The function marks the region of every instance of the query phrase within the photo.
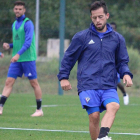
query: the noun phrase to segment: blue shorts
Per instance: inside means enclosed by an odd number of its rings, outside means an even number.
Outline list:
[[[100,112],[100,113],[105,110],[106,110],[106,105],[111,102],[115,102],[119,104],[119,99],[116,89],[109,89],[107,90],[90,90],[82,91],[79,95],[80,100],[81,102],[82,108],[87,110],[88,114],[90,114],[94,112]]]
[[[8,71],[7,77],[11,77],[16,79],[18,77],[22,77],[23,73],[26,78],[27,76],[29,80],[35,79],[37,78],[36,63],[35,61],[27,61],[25,62],[17,62],[11,63]]]

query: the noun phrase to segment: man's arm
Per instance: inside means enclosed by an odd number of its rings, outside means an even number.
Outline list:
[[[3,44],[3,48],[6,50],[7,50],[11,47],[10,46],[9,44],[4,42]]]
[[[60,82],[62,79],[69,79],[70,72],[73,67],[78,59],[82,51],[83,47],[82,45],[83,45],[82,41],[80,40],[78,36],[75,35],[72,40],[70,44],[70,45],[66,51],[62,60],[61,65],[59,72],[60,73],[57,75]]]
[[[1,51],[0,53],[0,57],[3,58],[4,56],[4,55]]]
[[[133,75],[130,71],[128,66],[129,58],[127,50],[125,43],[125,41],[123,37],[121,35],[120,37],[120,41],[119,39],[120,43],[119,46],[117,50],[116,57],[117,55],[117,70],[120,75],[120,79],[121,78],[123,79],[123,83],[126,84],[126,87],[131,87],[133,84],[132,80],[133,76]]]
[[[70,83],[67,79],[62,79],[60,82],[60,84],[63,90],[67,91],[68,90],[72,89],[72,87]]]
[[[71,69],[72,69],[79,57],[83,49],[83,43],[79,38],[79,36],[75,35],[72,40],[70,44],[70,45],[66,51],[62,60],[60,70],[58,75],[57,75],[60,82],[60,84],[62,88],[62,89],[66,91],[72,89],[72,87],[69,81],[68,81]]]
[[[127,50],[125,43],[125,41],[123,37],[121,36],[119,36],[119,40],[120,38],[119,43],[119,47],[117,48],[116,57],[116,62],[117,70],[120,75],[121,80],[124,76],[125,75],[129,75],[131,78],[132,80],[133,76],[133,75],[130,71],[128,66],[129,58]]]
[[[13,48],[13,43],[9,43],[9,48]],[[12,30],[13,28],[13,23],[12,25]]]
[[[131,77],[128,75],[124,75],[123,79],[123,83],[126,84],[126,87],[131,87],[133,84]]]
[[[13,48],[13,43],[11,43],[9,44],[10,48]]]

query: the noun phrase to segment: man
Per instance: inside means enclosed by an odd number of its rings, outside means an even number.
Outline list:
[[[37,108],[35,113],[31,115],[32,117],[39,116],[43,116],[43,112],[41,107],[42,99],[42,92],[39,84],[37,79],[36,64],[35,59],[36,61],[36,53],[34,29],[34,26],[32,22],[29,18],[25,17],[25,13],[26,11],[25,7],[25,3],[20,1],[16,1],[14,4],[14,8],[13,10],[15,14],[16,18],[16,20],[13,24],[12,27],[13,39],[13,43],[9,44],[7,43],[3,43],[3,48],[6,50],[10,48],[13,48],[11,63],[8,72],[7,77],[0,102],[0,115],[2,115],[3,111],[3,107],[12,90],[14,84],[17,77],[22,77],[23,73],[29,79],[30,83],[34,90],[35,96],[36,98]]]
[[[117,73],[118,82],[117,86],[121,91],[123,95],[123,99],[124,105],[128,105],[129,103],[129,96],[126,92],[124,86],[121,84],[120,75],[121,74]],[[111,22],[110,24],[114,31],[115,30],[116,31],[117,30],[117,26],[115,22]]]
[[[107,20],[109,16],[106,5],[104,1],[95,1],[91,6],[90,10],[92,22],[89,29],[84,30],[75,34],[71,42],[69,47],[66,51],[63,59],[61,63],[61,67],[58,76],[62,89],[67,91],[73,88],[68,80],[70,72],[77,60],[78,60],[77,81],[78,79],[78,92],[79,96],[82,106],[87,112],[89,116],[89,129],[92,140],[112,140],[108,136],[109,131],[114,121],[117,112],[119,108],[119,98],[116,90],[117,86],[117,72],[120,73],[120,77],[123,78],[123,82],[127,84],[125,85],[128,87],[132,86],[132,81],[131,79],[133,76],[129,70],[128,65],[129,58],[125,44],[124,38],[118,33],[112,30],[111,25],[107,24]],[[101,121],[101,127],[99,131],[100,112],[106,109],[106,112],[103,117]]]

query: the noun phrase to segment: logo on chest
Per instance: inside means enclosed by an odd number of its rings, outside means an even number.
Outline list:
[[[15,40],[20,40],[18,33],[17,35],[16,33]]]
[[[91,39],[88,44],[94,44],[95,42]]]

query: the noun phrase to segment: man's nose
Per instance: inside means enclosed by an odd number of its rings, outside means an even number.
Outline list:
[[[96,20],[98,23],[100,20],[98,16]]]

